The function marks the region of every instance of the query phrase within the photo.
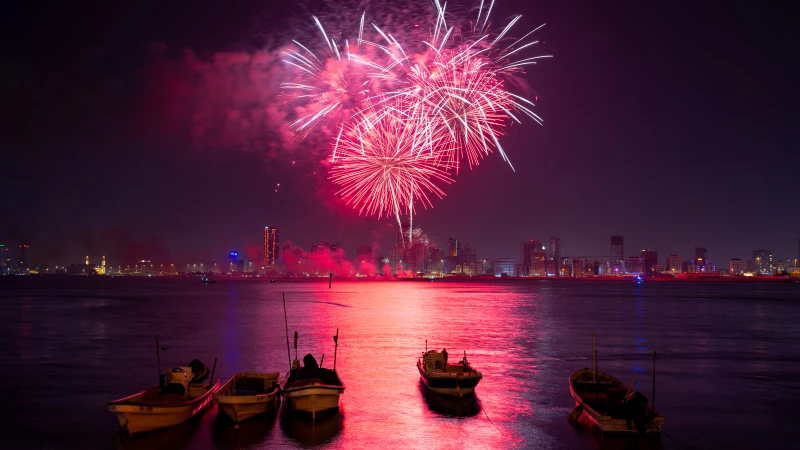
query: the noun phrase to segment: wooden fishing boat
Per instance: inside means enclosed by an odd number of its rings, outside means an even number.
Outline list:
[[[639,392],[631,392],[631,387],[612,375],[590,369],[584,368],[574,373],[570,378],[570,392],[576,403],[576,407],[571,414],[570,418],[596,429],[605,434],[631,435],[642,434],[660,434],[664,423],[664,417],[647,405],[647,398]]]
[[[190,419],[205,409],[211,403],[213,393],[219,388],[219,381],[211,380],[208,384],[202,383],[208,376],[207,368],[195,359],[190,366],[178,367],[162,376],[161,384],[124,398],[107,403],[110,411],[116,414],[121,428],[132,436],[138,434],[177,425]],[[205,368],[204,375],[197,376],[192,369],[200,369],[196,362]]]
[[[281,391],[284,398],[286,407],[299,412],[308,413],[314,419],[321,413],[338,411],[340,395],[344,392],[345,387],[336,370],[336,350],[335,352],[333,369],[326,369],[318,365],[313,355],[307,354],[303,360],[303,367],[300,367],[297,359],[293,360],[292,368],[285,378]],[[334,341],[338,350],[338,329]],[[295,351],[297,348],[297,335],[295,331]]]
[[[236,424],[245,421],[259,414],[266,413],[274,408],[279,398],[279,386],[280,376],[278,372],[269,373],[249,372],[237,372],[225,383],[221,387],[214,396],[221,412],[232,419]]]
[[[648,399],[638,391],[632,392],[634,377],[629,385],[611,375],[597,370],[598,359],[594,344],[594,334],[592,334],[592,368],[584,368],[573,373],[569,380],[570,392],[577,405],[569,415],[569,420],[581,423],[600,432],[604,435],[660,435],[664,422],[664,417],[648,405]],[[655,396],[655,366],[657,353],[653,353],[653,396]]]
[[[456,364],[447,362],[445,351],[441,352],[431,350],[424,353],[417,363],[417,367],[423,382],[427,388],[436,393],[448,396],[460,396],[471,395],[482,378],[482,374],[470,366],[465,353],[463,359]]]

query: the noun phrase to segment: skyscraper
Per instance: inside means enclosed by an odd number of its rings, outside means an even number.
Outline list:
[[[546,262],[547,254],[544,249],[541,250],[531,250],[531,257],[529,273],[530,276],[543,277],[547,275],[546,268]]]
[[[30,247],[26,244],[23,244],[19,246],[19,259],[18,261],[20,268],[26,268],[27,266],[27,252]]]
[[[658,263],[658,254],[657,250],[653,249],[643,249],[641,252],[641,257],[644,261],[644,274],[651,276],[656,274],[653,269]]]
[[[266,226],[264,230],[264,236],[263,267],[274,266],[279,258],[279,231],[277,227]]]
[[[579,258],[574,258],[572,262],[572,277],[577,277],[575,278],[583,277],[583,261]]]
[[[700,273],[702,272],[706,272],[707,270],[708,259],[707,254],[707,248],[695,246],[695,257],[694,261],[696,268],[696,272]]]
[[[611,259],[610,257],[612,274],[618,275],[623,274],[625,270],[624,263],[624,245],[623,236],[611,236]]]
[[[454,258],[458,256],[458,240],[453,238],[449,238],[449,253],[448,255],[452,258]]]

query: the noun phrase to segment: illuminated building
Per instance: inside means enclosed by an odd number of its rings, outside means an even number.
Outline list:
[[[665,269],[663,265],[659,264],[654,264],[656,265],[652,266],[652,273],[655,274],[659,274],[664,273]]]
[[[760,274],[765,275],[769,275],[773,274],[774,269],[773,262],[773,256],[771,250],[760,249],[753,252],[754,271]]]
[[[654,270],[654,266],[657,265],[658,255],[657,250],[653,249],[643,249],[641,252],[641,258],[644,262],[644,273],[647,275],[653,275],[659,273]]]
[[[696,272],[705,272],[710,268],[706,267],[708,263],[707,248],[695,246],[695,257],[694,261],[696,270]]]
[[[776,275],[781,275],[785,273],[785,265],[784,261],[778,261],[776,264],[775,269]]]
[[[697,271],[697,267],[695,263],[695,261],[691,260],[689,261],[683,261],[681,265],[681,272],[686,273],[696,273]]]
[[[493,267],[495,276],[508,276],[512,277],[515,276],[515,265],[513,260],[509,258],[499,258],[494,261]]]
[[[474,263],[477,261],[476,257],[476,253],[475,249],[471,248],[467,242],[463,248],[459,248],[458,264],[465,264]]]
[[[229,263],[228,272],[232,273],[237,271],[238,269],[238,252],[236,251],[231,251],[228,257]]]
[[[743,274],[744,270],[744,265],[743,261],[739,258],[731,258],[729,261],[729,270],[730,274],[735,275],[739,275]]]
[[[595,276],[600,275],[602,265],[599,261],[593,260],[585,260],[583,266],[584,266],[583,271],[584,276]]]
[[[611,236],[611,256],[610,260],[611,264],[611,270],[614,275],[620,275],[625,273],[624,260],[624,243],[623,236]]]
[[[264,237],[263,266],[267,267],[275,265],[279,258],[279,231],[277,227],[266,226],[264,230]]]
[[[670,273],[674,275],[682,272],[681,261],[680,256],[672,254],[667,257],[667,261],[666,270]]]
[[[561,277],[569,277],[571,274],[572,263],[569,258],[565,257],[555,261],[559,263],[557,275]]]
[[[357,248],[357,263],[372,263],[373,261],[372,251],[372,247],[368,245],[362,245]]]
[[[645,271],[645,263],[643,259],[638,257],[630,256],[625,261],[625,267],[626,273],[634,275],[643,275]]]
[[[522,242],[520,244],[520,269],[517,273],[517,276],[531,276],[532,260],[532,253],[544,250],[543,244],[538,241],[531,239],[530,241]]]
[[[85,265],[89,266],[88,265],[90,264],[89,260],[89,256],[87,255],[85,258]]]
[[[0,267],[6,267],[8,266],[10,262],[10,258],[8,257],[8,253],[9,249],[3,244],[0,244]]]
[[[543,250],[534,250],[531,252],[530,271],[530,276],[543,277],[547,275],[546,269],[547,257],[547,252]]]
[[[583,277],[584,268],[583,267],[583,261],[578,258],[574,258],[572,262],[572,277]]]

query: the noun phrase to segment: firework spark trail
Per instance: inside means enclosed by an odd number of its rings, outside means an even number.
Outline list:
[[[303,106],[290,127],[301,139],[315,129],[324,128],[334,140],[330,179],[340,187],[338,194],[361,213],[382,217],[404,213],[413,216],[415,200],[432,207],[430,195],[445,196],[438,184],[453,182],[446,171],[458,172],[462,160],[471,168],[495,150],[511,165],[498,139],[510,121],[519,122],[525,116],[540,124],[543,120],[532,110],[534,103],[521,95],[511,92],[510,87],[523,84],[519,78],[525,68],[551,55],[521,57],[523,51],[533,48],[540,42],[527,40],[540,26],[507,45],[509,33],[522,16],[515,16],[498,32],[490,32],[494,0],[481,1],[475,22],[448,17],[447,4],[433,0],[432,28],[427,39],[408,39],[408,33],[393,33],[373,24],[365,34],[365,13],[361,15],[354,46],[347,38],[340,39],[328,34],[317,16],[312,18],[324,44],[317,53],[294,40],[296,47],[283,53],[285,62],[297,72],[296,80],[282,85],[289,101]],[[394,36],[403,36],[414,45],[407,47]]]

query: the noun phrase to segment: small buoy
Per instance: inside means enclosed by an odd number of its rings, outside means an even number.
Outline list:
[[[162,345],[161,347],[162,351],[165,351],[168,347],[166,345]]]

